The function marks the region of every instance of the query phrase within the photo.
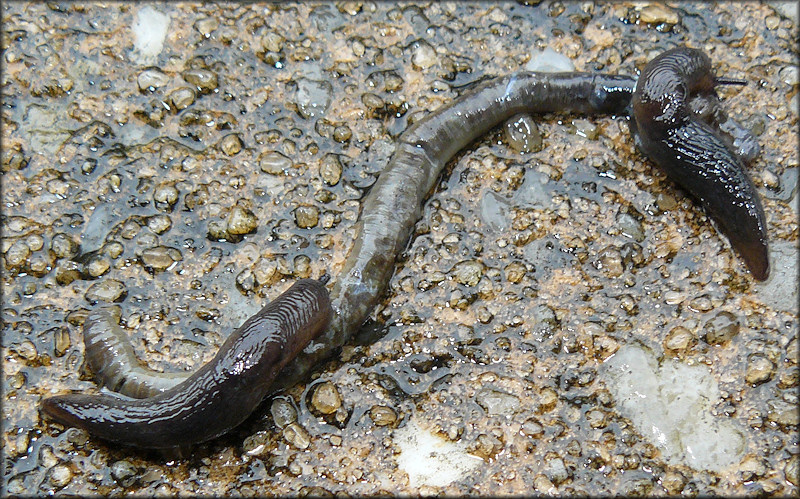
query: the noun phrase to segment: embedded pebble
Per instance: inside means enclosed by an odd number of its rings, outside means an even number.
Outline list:
[[[520,406],[520,401],[516,396],[488,388],[483,388],[476,396],[476,402],[487,411],[490,416],[499,415],[505,415],[509,416],[516,413]]]
[[[290,402],[283,398],[278,397],[274,399],[270,407],[271,414],[276,424],[277,425],[282,428],[297,420],[297,411],[293,405]]]
[[[582,118],[580,119],[573,119],[571,123],[575,128],[575,133],[580,136],[586,138],[590,140],[596,140],[599,136],[599,127],[593,122]]]
[[[320,165],[320,175],[324,182],[330,186],[334,186],[338,184],[341,178],[343,170],[343,167],[339,159],[338,155],[330,153],[325,155]]]
[[[556,485],[557,485],[565,481],[569,476],[564,461],[560,458],[553,458],[546,462],[544,470],[545,475]]]
[[[133,464],[126,460],[115,461],[111,466],[111,473],[114,478],[119,481],[122,481],[136,475],[138,471],[136,467]]]
[[[11,245],[6,252],[5,257],[5,261],[7,268],[11,269],[20,267],[24,265],[31,253],[30,249],[26,243],[22,240],[18,240],[11,244]]]
[[[56,357],[60,357],[64,355],[71,346],[71,342],[68,328],[64,327],[59,327],[61,328],[56,329],[54,336],[54,349]]]
[[[301,450],[308,448],[312,439],[306,429],[296,422],[293,422],[286,426],[283,431],[283,436],[288,443]]]
[[[664,5],[658,4],[650,4],[641,8],[639,12],[639,19],[643,22],[650,24],[657,24],[664,23],[673,25],[678,23],[680,19],[677,12]]]
[[[172,224],[171,220],[168,215],[160,214],[149,218],[147,221],[147,227],[151,229],[155,234],[161,234],[165,232],[171,228]]]
[[[219,145],[221,151],[228,156],[233,156],[237,154],[242,150],[244,145],[239,135],[240,134],[232,133],[234,134],[229,134],[222,138]]]
[[[64,233],[57,233],[52,237],[50,248],[54,255],[58,258],[71,258],[77,254],[79,246],[70,236]]]
[[[303,118],[308,118],[318,116],[324,113],[328,108],[330,104],[332,96],[332,86],[329,82],[325,81],[314,80],[303,77],[296,81],[297,87],[294,96],[294,102],[297,106],[298,112]]]
[[[455,265],[451,273],[454,279],[461,284],[468,286],[476,286],[484,273],[484,265],[480,262],[471,260],[469,261],[463,261]]]
[[[61,488],[67,485],[71,480],[73,475],[71,470],[69,466],[65,464],[58,464],[51,469],[49,478],[52,485],[57,488]]]
[[[370,417],[376,426],[389,426],[394,424],[397,420],[397,413],[392,408],[380,405],[375,405],[370,408]]]
[[[319,211],[317,207],[313,206],[300,206],[294,210],[295,219],[297,226],[301,228],[312,228],[317,226],[319,219]]]
[[[232,208],[226,220],[226,232],[233,235],[242,235],[251,233],[256,231],[258,224],[257,218],[253,212],[238,205]]]
[[[704,339],[709,344],[721,345],[728,342],[739,333],[740,324],[736,316],[730,312],[722,311],[712,319],[705,323],[704,330]]]
[[[426,69],[437,63],[437,55],[435,49],[430,44],[423,40],[419,40],[414,43],[413,54],[411,60],[412,64],[419,69]]]
[[[631,215],[627,213],[620,212],[616,218],[616,226],[620,231],[624,235],[635,240],[635,241],[640,242],[644,241],[645,235],[641,222]]]
[[[101,301],[106,303],[119,302],[123,300],[127,293],[126,286],[120,281],[113,279],[107,279],[93,284],[86,291],[84,296],[87,301],[93,304]]]
[[[259,164],[261,171],[276,175],[286,173],[292,166],[292,162],[290,158],[276,151],[266,151],[259,156]]]
[[[337,411],[341,407],[342,401],[340,393],[334,384],[328,381],[326,381],[317,385],[314,390],[311,402],[313,407],[319,412],[323,414],[331,414]]]
[[[504,127],[505,137],[510,147],[514,150],[521,153],[529,153],[541,151],[543,147],[542,137],[537,124],[533,117],[528,114],[519,114],[506,121]]]
[[[678,326],[671,329],[664,342],[664,349],[671,353],[677,353],[685,351],[693,346],[696,342],[695,336],[689,330],[682,326]]]
[[[142,262],[146,267],[155,271],[162,271],[167,269],[177,261],[181,259],[178,251],[172,248],[168,248],[163,246],[158,246],[153,248],[148,248],[142,251],[141,258]]]
[[[174,185],[166,184],[161,185],[154,191],[153,198],[155,202],[164,205],[172,206],[177,202],[179,195],[179,191]]]
[[[179,87],[171,92],[168,97],[169,100],[176,109],[177,110],[182,110],[187,108],[192,104],[193,104],[196,98],[196,91],[190,87]]]
[[[212,91],[218,88],[218,78],[215,72],[204,69],[190,69],[182,73],[182,76],[185,81],[193,85],[201,92],[205,92]]]
[[[757,385],[768,381],[773,375],[776,366],[765,356],[759,353],[755,353],[748,356],[745,377],[746,382],[753,385]]]
[[[149,68],[140,73],[137,78],[137,83],[141,91],[145,91],[147,90],[151,91],[167,85],[172,78],[157,68]]]

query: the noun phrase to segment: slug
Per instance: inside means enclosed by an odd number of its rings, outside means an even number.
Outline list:
[[[630,76],[589,73],[549,73],[519,72],[487,80],[410,126],[399,138],[394,155],[364,200],[352,247],[329,296],[317,281],[301,281],[246,322],[226,341],[214,359],[174,387],[181,373],[158,373],[140,365],[125,337],[108,313],[92,313],[83,328],[87,361],[104,385],[132,397],[150,397],[137,400],[101,395],[67,395],[43,400],[44,413],[63,423],[78,426],[102,438],[146,448],[175,447],[211,439],[242,421],[269,390],[290,386],[346,342],[360,327],[386,291],[398,253],[406,246],[425,200],[433,189],[446,163],[461,149],[502,122],[521,113],[566,113],[628,115],[633,101],[632,126],[638,147],[702,202],[744,258],[756,278],[765,278],[768,273],[764,216],[756,193],[745,173],[741,162],[752,160],[759,151],[755,138],[724,114],[712,86],[740,82],[713,78],[708,58],[696,50],[681,48],[668,51],[650,62],[638,81]]]
[[[754,139],[747,133],[725,138],[719,125],[726,124],[725,128],[737,132],[740,128],[730,126],[730,122],[721,111],[714,87],[719,84],[739,83],[713,77],[709,56],[700,51],[683,46],[662,53],[647,64],[636,84],[632,100],[634,136],[637,147],[659,165],[668,176],[700,201],[707,212],[719,225],[756,279],[765,280],[769,274],[768,248],[765,215],[756,189],[745,171],[743,159],[752,159]],[[744,146],[735,144],[736,139],[744,142]]]
[[[42,410],[47,416],[66,425],[79,427],[96,436],[106,440],[148,449],[179,449],[217,437],[244,421],[267,393],[282,367],[307,345],[310,340],[328,326],[332,312],[328,291],[323,282],[305,279],[298,282],[247,320],[223,343],[215,357],[179,384],[149,398],[132,399],[109,395],[68,394],[43,399]]]

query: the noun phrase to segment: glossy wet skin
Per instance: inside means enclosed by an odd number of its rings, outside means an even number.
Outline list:
[[[632,108],[632,125],[638,146],[676,181],[702,202],[758,279],[765,279],[769,272],[764,217],[758,196],[744,170],[743,159],[752,159],[759,150],[751,134],[726,118],[714,91],[715,81],[708,58],[701,52],[683,47],[665,52],[648,64],[638,82],[631,76],[584,73],[540,73],[520,72],[486,81],[408,128],[399,138],[395,153],[364,201],[352,248],[329,296],[321,282],[303,280],[234,331],[215,358],[178,385],[167,389],[179,379],[172,374],[155,373],[138,365],[123,336],[107,314],[91,314],[84,329],[87,359],[104,384],[131,396],[151,396],[134,401],[105,395],[67,395],[44,400],[43,411],[58,421],[83,428],[101,438],[147,448],[178,447],[214,438],[243,421],[268,392],[295,383],[354,335],[383,296],[394,270],[395,258],[406,245],[426,199],[453,155],[489,130],[519,113],[565,113],[626,115]],[[297,293],[298,285],[311,294]],[[723,125],[737,133],[723,133]],[[314,348],[302,350],[311,341]]]
[[[47,398],[42,403],[42,410],[50,417],[67,425],[80,427],[99,438],[144,448],[162,449],[183,447],[219,436],[244,421],[268,392],[281,368],[301,351],[312,338],[327,327],[332,316],[328,293],[323,283],[313,280],[301,280],[249,319],[225,341],[215,357],[183,382],[157,395],[143,399],[131,399],[107,395],[70,394]]]
[[[757,191],[745,170],[744,163],[753,147],[741,149],[741,155],[734,148],[734,139],[726,138],[719,127],[718,99],[713,89],[718,83],[711,70],[711,61],[703,52],[684,47],[667,51],[649,62],[637,82],[632,101],[636,145],[664,170],[668,176],[700,201],[707,212],[718,224],[733,246],[740,254],[756,279],[765,280],[769,275],[768,247],[765,217]]]

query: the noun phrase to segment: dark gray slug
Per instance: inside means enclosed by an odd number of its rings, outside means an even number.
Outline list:
[[[106,312],[92,313],[84,326],[87,360],[104,385],[133,397],[151,397],[134,401],[105,395],[67,395],[43,400],[44,413],[66,424],[82,427],[102,438],[146,448],[171,447],[210,439],[242,421],[269,390],[291,385],[345,343],[358,330],[386,291],[398,253],[406,246],[423,204],[450,158],[481,135],[519,113],[566,113],[628,115],[633,100],[633,127],[639,147],[704,204],[714,218],[737,217],[730,223],[718,221],[757,278],[766,278],[766,235],[759,200],[742,166],[742,158],[753,159],[759,148],[750,134],[724,115],[713,92],[714,83],[732,83],[714,79],[704,54],[685,47],[666,52],[648,65],[638,83],[632,76],[586,73],[544,73],[520,72],[488,80],[410,126],[399,138],[395,153],[365,199],[355,230],[355,241],[329,296],[317,281],[301,281],[241,326],[224,344],[215,358],[180,384],[174,385],[181,375],[158,373],[141,366],[120,329]],[[740,218],[757,222],[757,230],[739,231]],[[750,249],[763,243],[763,265]],[[673,116],[667,117],[671,102],[679,104]],[[262,327],[267,315],[275,329]],[[693,178],[687,187],[680,175]],[[702,180],[716,174],[715,180]]]

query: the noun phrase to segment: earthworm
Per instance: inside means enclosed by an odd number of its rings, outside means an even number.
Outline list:
[[[394,154],[365,199],[355,231],[354,243],[329,297],[319,290],[303,306],[279,296],[283,308],[319,306],[311,315],[320,320],[288,321],[287,329],[270,332],[260,341],[253,330],[271,304],[246,322],[231,338],[247,336],[247,342],[228,339],[215,358],[179,385],[163,390],[180,375],[158,373],[139,366],[131,349],[116,345],[127,341],[107,315],[90,315],[84,330],[88,362],[108,386],[134,396],[158,393],[143,400],[127,400],[110,396],[68,395],[44,400],[44,412],[61,422],[85,428],[100,437],[143,447],[171,447],[210,439],[243,420],[269,390],[291,385],[349,339],[360,328],[370,311],[379,304],[393,272],[396,255],[406,246],[424,202],[450,158],[482,134],[519,113],[628,114],[634,93],[640,94],[634,104],[632,125],[639,147],[672,176],[684,170],[687,175],[711,174],[708,157],[717,159],[717,168],[728,176],[706,186],[696,178],[688,189],[712,213],[727,202],[737,208],[741,203],[734,186],[750,187],[744,194],[761,209],[756,194],[744,172],[740,157],[757,155],[757,145],[751,135],[726,117],[714,99],[713,84],[734,82],[712,77],[707,59],[686,56],[692,49],[675,49],[651,62],[638,82],[631,76],[588,73],[547,73],[519,72],[486,81],[410,126],[400,137]],[[217,379],[212,373],[237,359],[235,350],[242,346],[262,349],[257,369],[247,369],[237,375],[235,368]],[[304,337],[284,353],[274,339],[284,337],[288,328],[300,325],[292,334]],[[721,224],[758,279],[767,276],[752,265],[737,235]],[[678,75],[687,88],[665,85],[675,79],[655,77],[662,71]],[[679,102],[678,113],[666,119],[670,106],[660,107],[652,102]],[[269,364],[269,376],[257,377],[251,374]],[[227,393],[247,383],[258,387],[241,389],[249,394]],[[230,411],[225,406],[233,401],[246,409]],[[157,438],[140,435],[151,432],[154,423],[158,425]],[[712,147],[708,154],[693,149],[701,145]],[[688,64],[699,66],[675,67],[682,56]],[[191,424],[205,429],[202,433],[192,432]],[[329,326],[318,336],[330,316],[334,312]],[[116,365],[116,354],[124,357]]]
[[[714,86],[721,84],[738,84],[738,81],[715,78],[707,55],[698,50],[680,47],[662,53],[647,64],[636,84],[632,101],[634,134],[637,146],[665,171],[668,177],[677,183],[699,200],[707,212],[719,225],[756,279],[763,280],[769,276],[768,248],[765,215],[756,189],[745,171],[743,159],[751,159],[754,139],[748,134],[725,138],[720,125],[735,132],[742,129],[730,128],[730,122],[721,110]],[[737,145],[735,140],[743,138],[745,143],[737,146],[739,153],[732,147]]]
[[[110,395],[67,394],[43,399],[42,406],[44,413],[59,422],[84,429],[91,434],[106,440],[149,449],[179,449],[217,437],[244,421],[265,396],[282,367],[296,356],[312,338],[328,326],[332,312],[328,292],[322,281],[305,279],[298,282],[247,320],[225,341],[214,358],[177,385],[148,398],[134,399]]]

